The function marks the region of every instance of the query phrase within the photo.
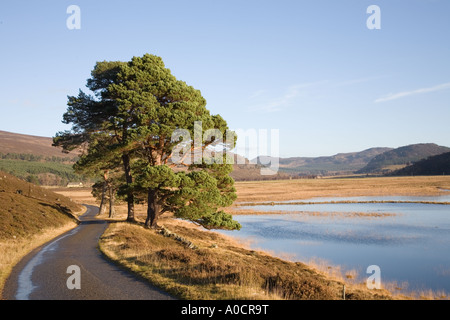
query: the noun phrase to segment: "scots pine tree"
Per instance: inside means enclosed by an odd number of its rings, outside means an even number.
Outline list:
[[[60,133],[54,138],[54,144],[62,146],[67,150],[85,144],[92,144],[96,137],[102,137],[101,152],[95,147],[86,147],[84,156],[79,161],[80,168],[85,167],[107,168],[109,163],[114,169],[119,161],[122,166],[125,178],[122,188],[128,203],[128,220],[134,220],[134,197],[145,195],[148,205],[146,227],[157,227],[158,218],[165,212],[173,212],[176,217],[188,220],[208,228],[240,229],[240,225],[221,209],[232,204],[236,197],[233,179],[229,176],[232,166],[224,161],[210,161],[212,157],[202,157],[205,153],[210,156],[212,147],[233,147],[235,139],[234,135],[231,143],[219,143],[229,133],[226,121],[219,115],[211,115],[200,92],[174,76],[164,64],[161,58],[153,55],[146,54],[141,57],[134,57],[128,62],[98,62],[87,85],[96,96],[87,95],[80,90],[79,97],[69,97],[69,107],[62,122],[72,123],[72,130]],[[183,145],[184,155],[174,160],[174,156],[179,154],[177,147]],[[179,135],[180,130],[185,134]]]

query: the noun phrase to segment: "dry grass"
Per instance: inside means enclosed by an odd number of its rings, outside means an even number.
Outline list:
[[[236,203],[249,202],[280,201],[298,200],[315,198],[320,197],[342,197],[365,196],[427,196],[449,194],[441,189],[450,189],[450,176],[435,176],[431,177],[387,177],[365,178],[331,179],[333,178],[321,179],[308,179],[269,181],[247,182],[235,182],[238,197]]]
[[[53,141],[51,137],[44,137],[28,135],[21,134],[3,131],[0,130],[0,144],[2,148],[2,153],[25,153],[37,155],[63,157],[74,157],[78,155],[79,152],[73,151],[68,154],[63,154],[60,148],[56,148],[52,146]]]
[[[99,202],[93,197],[91,191],[93,190],[90,188],[76,188],[46,187],[50,190],[54,192],[62,195],[75,202],[80,204],[95,205],[99,205]]]
[[[171,238],[167,238],[153,230],[149,230],[135,224],[121,223],[112,223],[100,240],[100,248],[108,257],[142,276],[167,291],[181,298],[188,299],[214,300],[219,299],[299,299],[328,300],[341,299],[344,282],[331,279],[303,263],[291,262],[276,258],[262,252],[247,249],[228,238],[213,232],[203,231],[186,222],[165,218],[161,223],[164,227],[194,243],[198,249],[189,249]],[[390,294],[383,290],[369,290],[346,284],[346,299],[391,299]]]
[[[383,290],[368,290],[360,278],[358,270],[344,270],[339,266],[309,261],[305,264],[276,258],[267,253],[251,250],[244,244],[213,232],[205,231],[187,222],[172,219],[168,216],[163,217],[160,223],[170,230],[192,241],[199,249],[191,250],[171,238],[166,238],[154,231],[145,229],[139,225],[124,223],[112,223],[100,241],[103,252],[112,259],[148,279],[155,284],[181,298],[200,299],[342,299],[342,285],[346,284],[346,299],[440,299],[447,298],[443,292],[407,292],[407,284],[383,283]],[[318,197],[389,196],[419,196],[449,194],[441,189],[450,189],[450,177],[446,176],[429,177],[367,178],[242,182],[237,182],[238,204],[245,202],[299,200]],[[383,218],[383,215],[367,213],[362,214],[348,213],[308,213],[299,214],[310,215],[318,215],[328,218]],[[83,203],[92,203],[82,197],[91,197],[83,190],[66,190],[64,194],[73,199],[83,199]],[[146,206],[136,205],[136,218],[141,222],[145,219]],[[117,206],[116,220],[123,220],[126,216],[126,205]],[[261,210],[244,213],[261,214]]]
[[[16,263],[32,250],[77,225],[75,216],[84,212],[86,208],[78,204],[71,201],[65,197],[26,182],[4,172],[0,172],[0,294],[3,288],[4,283],[9,274]]]

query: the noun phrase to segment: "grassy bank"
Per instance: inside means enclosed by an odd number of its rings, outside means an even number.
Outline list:
[[[77,225],[77,219],[72,215],[82,213],[85,208],[65,197],[21,180],[4,172],[0,172],[0,293],[0,297],[6,279],[9,275],[14,265],[18,263],[23,257],[37,247],[70,229]]]
[[[114,261],[140,275],[159,287],[180,298],[208,300],[225,299],[298,299],[329,300],[342,299],[344,282],[335,278],[331,278],[304,264],[291,262],[273,257],[266,253],[248,249],[230,239],[216,233],[202,230],[189,223],[166,218],[160,222],[165,229],[165,235],[153,230],[146,229],[140,225],[121,222],[111,224],[100,240],[100,248],[104,254]],[[384,290],[369,290],[361,285],[353,285],[346,283],[346,299],[391,299],[390,294]],[[193,243],[194,249],[187,247],[186,243]]]

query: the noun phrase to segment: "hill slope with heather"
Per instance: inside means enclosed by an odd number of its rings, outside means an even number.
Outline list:
[[[0,171],[0,292],[0,299],[3,285],[5,280],[11,271],[13,266],[25,255],[32,250],[45,242],[77,225],[77,220],[75,214],[83,212],[83,207],[73,202],[68,198],[19,179],[12,175]]]
[[[12,175],[0,171],[0,241],[21,237],[25,237],[31,234],[39,233],[47,228],[58,227],[75,220],[73,214],[82,210],[81,206],[73,202],[68,198],[19,179]]]
[[[392,175],[407,176],[430,175],[450,175],[450,152],[434,156],[418,161],[411,165],[393,172]]]
[[[365,167],[358,171],[358,173],[383,173],[397,169],[396,166],[405,166],[417,161],[433,156],[445,153],[450,152],[450,148],[432,143],[423,143],[419,144],[416,144],[400,147],[383,153],[374,157]]]
[[[301,157],[279,158],[279,163],[280,171],[292,174],[330,174],[346,172],[352,172],[360,169],[367,165],[374,157],[387,151],[392,150],[391,148],[371,148],[360,152],[340,153],[332,156],[312,157]],[[271,161],[270,157],[258,157],[253,161],[259,164],[269,163]]]
[[[52,138],[43,137],[20,134],[3,131],[0,131],[0,170],[10,173],[20,178],[36,184],[50,186],[64,186],[71,182],[75,182],[86,181],[86,179],[75,173],[72,167],[78,156],[78,152],[63,153],[61,149],[52,146]]]
[[[77,156],[77,152],[72,152],[68,154],[62,153],[61,149],[52,146],[52,138],[21,134],[3,131],[0,130],[0,152],[3,154],[11,153],[20,154],[31,154],[39,156],[50,157],[59,157],[64,158],[68,157],[73,158]]]

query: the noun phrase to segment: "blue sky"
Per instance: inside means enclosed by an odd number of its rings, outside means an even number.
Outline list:
[[[67,95],[76,95],[79,88],[83,89],[96,60],[123,60],[149,53],[161,56],[176,77],[201,90],[213,114],[221,114],[232,128],[245,130],[278,129],[280,138],[279,153],[282,157],[331,155],[341,152],[359,151],[372,147],[397,147],[413,143],[432,142],[450,147],[450,0],[383,0],[237,1],[75,1],[1,1],[0,8],[0,88],[0,130],[51,137],[58,131],[69,128],[61,123],[62,115],[66,109]],[[66,25],[68,5],[79,5],[81,12],[81,30],[69,30]],[[366,25],[368,6],[379,5],[381,12],[381,30],[369,30]]]

